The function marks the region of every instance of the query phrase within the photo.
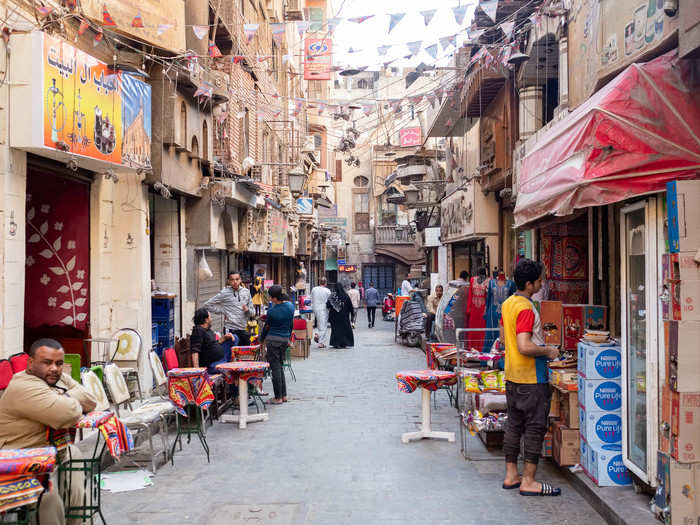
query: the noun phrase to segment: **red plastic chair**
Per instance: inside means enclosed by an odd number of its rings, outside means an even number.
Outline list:
[[[18,373],[25,370],[27,367],[29,356],[26,352],[21,352],[10,356],[9,359],[12,369],[13,373]]]
[[[13,375],[14,375],[11,364],[8,359],[0,359],[0,391],[6,389]]]
[[[307,320],[303,319],[294,319],[293,322],[293,329],[296,330],[306,330],[307,326]]]
[[[179,363],[178,359],[177,354],[174,348],[166,348],[163,353],[163,357],[166,369],[166,371],[179,367]]]

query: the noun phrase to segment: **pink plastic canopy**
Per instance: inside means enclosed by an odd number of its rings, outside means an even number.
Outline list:
[[[700,169],[700,88],[692,84],[689,63],[679,59],[675,49],[647,63],[631,65],[574,111],[541,135],[533,148],[528,151],[518,166],[517,202],[514,213],[516,227],[546,215],[569,215],[576,209],[609,204],[647,193],[665,190],[666,181],[697,177]]]

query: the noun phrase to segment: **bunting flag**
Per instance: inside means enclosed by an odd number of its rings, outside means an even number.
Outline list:
[[[304,33],[308,30],[311,25],[312,21],[297,21],[296,24],[296,28],[298,33],[300,37],[301,38]]]
[[[389,45],[385,45],[383,46],[379,46],[377,49],[378,53],[383,56],[387,54],[388,50],[393,46]]]
[[[420,11],[420,14],[423,16],[425,24],[427,27],[429,25],[433,17],[437,10],[436,9],[432,9],[430,10]]]
[[[490,19],[495,23],[497,16],[498,4],[499,0],[480,0],[479,6]]]
[[[351,18],[347,19],[350,21],[359,24],[375,16],[376,15],[366,15],[368,16],[363,16]]]
[[[388,33],[390,33],[399,22],[405,17],[405,13],[394,13],[396,14],[391,14],[389,15],[390,17]]]
[[[512,34],[514,26],[515,21],[508,21],[510,22],[505,22],[501,23],[500,27],[504,34],[505,34],[506,38],[510,38]]]
[[[260,121],[264,121],[265,117],[265,111],[263,110],[258,110],[257,113],[257,120]]]
[[[244,24],[244,31],[246,38],[247,42],[250,43],[254,37],[259,27],[259,24]]]
[[[410,42],[406,43],[407,48],[408,48],[412,55],[416,55],[419,53],[421,44],[422,44],[422,41],[413,41],[415,42]]]
[[[240,111],[236,113],[237,118],[242,119],[245,117],[246,113],[246,111]]]
[[[443,49],[443,51],[446,51],[450,44],[451,45],[456,47],[456,34],[454,35],[447,36],[439,39],[441,45]]]
[[[96,47],[102,40],[104,35],[102,29],[99,29],[99,30],[96,34],[93,41],[93,47]]]
[[[461,26],[464,20],[466,13],[466,11],[470,4],[462,5],[463,6],[453,7],[452,9],[457,25]]]
[[[302,108],[303,104],[303,102],[301,101],[296,101],[295,104],[295,108],[293,112],[293,116],[296,117],[300,112]]]
[[[397,60],[396,58],[395,58],[391,60],[383,63],[383,66],[385,69],[391,64]]]
[[[337,17],[333,18],[329,18],[327,21],[327,29],[329,34],[332,35],[342,19]]]
[[[213,94],[213,86],[207,82],[203,82],[197,89],[192,97],[199,97],[203,96],[209,98],[211,98]]]
[[[84,19],[82,19],[78,30],[78,34],[81,36],[85,33],[90,26],[88,21]]]
[[[106,26],[112,27],[116,26],[116,24],[109,13],[105,4],[103,4],[103,25]]]
[[[257,59],[258,62],[261,63],[265,62],[273,57],[271,56],[273,55],[262,55],[264,56],[259,56]]]
[[[370,104],[363,104],[362,109],[365,116],[369,116],[372,112],[372,105]]]
[[[53,12],[54,8],[49,6],[37,6],[36,9],[40,16],[43,18],[47,17],[51,12]]]
[[[216,45],[214,41],[210,40],[209,39],[208,49],[208,53],[210,57],[215,58],[219,58],[223,56],[217,45]]]
[[[201,40],[207,35],[209,27],[205,25],[192,25],[192,30],[197,39]]]
[[[281,43],[284,35],[285,29],[285,23],[270,23],[270,27],[273,39],[279,44]]]
[[[221,124],[227,119],[228,115],[228,113],[226,112],[220,114],[215,117],[218,123]]]
[[[281,109],[275,109],[273,110],[272,111],[272,116],[275,118],[279,117],[281,113]]]
[[[401,110],[401,104],[402,100],[400,99],[393,99],[389,101],[389,102],[391,106],[394,113],[399,113]]]
[[[437,44],[433,44],[433,45],[426,47],[425,50],[433,59],[436,59],[438,51],[438,46]]]
[[[245,59],[245,55],[233,55],[232,57],[232,61],[234,64],[238,64],[239,63]]]
[[[133,18],[131,25],[132,27],[137,28],[144,28],[144,26],[143,19],[139,11],[139,13]]]
[[[2,28],[2,32],[1,34],[2,38],[6,45],[9,41],[9,40],[11,33],[11,29],[6,26]]]
[[[171,24],[158,24],[157,29],[157,36],[160,36],[173,27],[175,27]]]
[[[415,106],[419,104],[423,98],[425,96],[421,94],[422,95],[420,95],[409,97],[410,102]]]

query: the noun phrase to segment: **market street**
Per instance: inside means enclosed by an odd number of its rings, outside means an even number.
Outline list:
[[[290,524],[416,524],[563,523],[598,524],[604,521],[545,459],[540,472],[545,480],[563,489],[561,498],[526,498],[501,488],[503,463],[498,461],[468,463],[460,454],[459,433],[455,443],[424,440],[403,445],[400,440],[401,433],[418,429],[420,418],[420,393],[406,394],[398,391],[395,376],[397,370],[426,368],[422,351],[393,343],[393,323],[378,321],[375,329],[367,329],[364,311],[359,314],[353,350],[319,350],[314,347],[308,360],[294,359],[295,383],[287,376],[290,403],[280,406],[268,406],[270,421],[250,424],[247,429],[218,422],[208,429],[207,438],[212,451],[212,461],[209,465],[197,439],[175,454],[175,465],[160,467],[151,488],[117,494],[103,493],[103,512],[109,524],[230,524],[249,523]],[[444,392],[437,392],[437,408],[433,410],[433,427],[438,430],[458,431],[458,420]],[[470,451],[478,449],[478,438],[472,438]],[[272,391],[269,379],[264,390]]]

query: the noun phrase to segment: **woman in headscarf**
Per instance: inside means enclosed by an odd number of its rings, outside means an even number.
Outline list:
[[[354,346],[354,338],[351,323],[351,317],[353,310],[352,304],[350,298],[344,289],[341,283],[336,283],[327,304],[329,311],[329,320],[331,328],[330,346],[337,348],[344,348]]]

